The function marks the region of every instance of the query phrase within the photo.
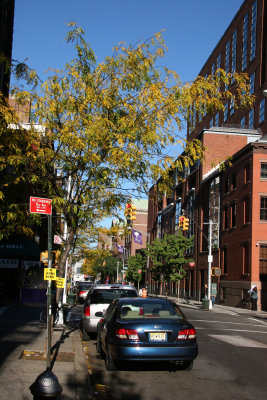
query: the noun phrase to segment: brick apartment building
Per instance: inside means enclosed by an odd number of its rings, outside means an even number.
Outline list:
[[[133,219],[131,228],[137,232],[141,233],[142,237],[142,243],[140,244],[135,242],[133,237],[132,230],[129,230],[129,234],[125,238],[125,258],[126,264],[129,257],[137,254],[135,253],[142,249],[146,248],[147,238],[148,238],[147,233],[147,227],[148,205],[148,199],[132,199],[132,203],[136,208],[136,220]]]
[[[194,266],[187,266],[188,274],[181,284],[191,297],[200,300],[207,294],[208,272],[208,250],[209,220],[212,224],[212,268],[217,268],[218,275],[212,277],[212,294],[216,295],[216,301],[236,307],[250,307],[248,291],[252,285],[257,285],[259,292],[258,307],[267,311],[267,151],[267,123],[266,100],[263,93],[267,88],[267,0],[245,0],[198,75],[205,76],[216,72],[217,68],[222,68],[229,72],[246,72],[250,80],[251,94],[255,94],[255,103],[252,109],[236,111],[231,103],[225,104],[225,111],[205,116],[201,118],[195,112],[192,123],[197,128],[192,131],[188,125],[188,139],[198,138],[206,148],[205,159],[202,164],[198,163],[182,173],[183,181],[177,180],[172,190],[172,195],[168,198],[164,197],[158,200],[158,184],[153,185],[150,191],[148,211],[148,229],[152,242],[155,237],[161,237],[165,233],[177,233],[178,229],[179,217],[184,214],[190,218],[190,226],[187,234],[194,237],[194,245],[187,254],[196,261]],[[164,290],[177,295],[177,286],[169,282],[163,282]],[[148,281],[151,291],[156,290],[159,284],[149,274]],[[224,169],[220,169],[220,162],[232,156],[231,163]]]

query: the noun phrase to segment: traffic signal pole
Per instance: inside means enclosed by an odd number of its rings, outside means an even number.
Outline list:
[[[209,220],[209,231],[208,250],[208,293],[209,309],[212,309],[211,292],[211,265],[213,261],[212,250],[212,224],[213,224],[212,220]]]
[[[209,223],[209,234],[207,239],[207,237],[204,233],[203,231],[196,221],[193,219],[194,223],[197,227],[202,233],[206,239],[208,243],[208,278],[207,285],[208,287],[207,296],[209,304],[209,309],[212,309],[211,290],[211,272],[212,268],[211,266],[213,261],[212,248],[212,230],[213,222],[210,218],[208,225]],[[179,217],[179,227],[181,227],[183,231],[184,230],[188,230],[189,223],[187,222],[190,220],[183,215]]]

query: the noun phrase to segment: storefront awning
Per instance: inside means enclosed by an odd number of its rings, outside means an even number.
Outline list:
[[[17,240],[5,240],[0,242],[0,258],[15,258],[40,261],[40,250],[38,246],[33,240],[27,239],[19,239]]]

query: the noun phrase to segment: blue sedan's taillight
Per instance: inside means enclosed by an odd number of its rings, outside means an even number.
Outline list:
[[[196,337],[196,330],[193,328],[189,329],[184,329],[180,331],[179,332],[176,340],[186,340],[195,339]]]
[[[116,331],[116,335],[119,339],[126,340],[139,340],[139,337],[137,331],[134,329],[127,329],[121,328]]]

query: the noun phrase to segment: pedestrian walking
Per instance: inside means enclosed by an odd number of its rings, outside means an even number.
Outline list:
[[[251,300],[252,308],[250,308],[254,311],[258,310],[257,309],[257,305],[258,297],[257,287],[255,285],[251,291]]]

